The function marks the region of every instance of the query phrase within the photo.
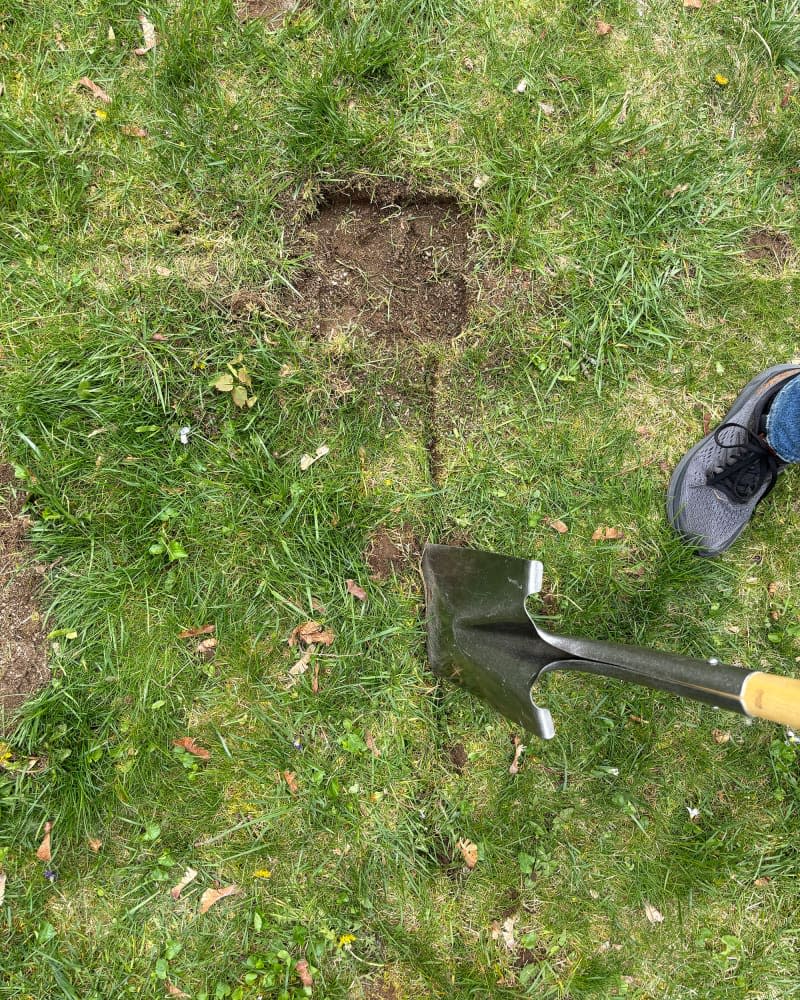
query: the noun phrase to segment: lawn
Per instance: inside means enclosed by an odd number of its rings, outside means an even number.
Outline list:
[[[738,544],[720,560],[700,560],[675,540],[664,518],[669,471],[756,372],[794,356],[800,327],[800,12],[794,0],[677,1],[307,0],[124,3],[119,0],[7,0],[0,12],[0,451],[29,523],[51,682],[25,704],[0,744],[0,998],[47,1000],[146,997],[395,1000],[486,997],[781,998],[800,996],[800,755],[783,729],[617,682],[572,674],[546,682],[557,737],[539,743],[427,668],[419,554],[425,541],[459,543],[543,560],[552,630],[637,643],[788,673],[799,672],[798,476],[790,469]],[[236,888],[202,913],[211,889]],[[297,629],[312,620],[316,643],[306,646]],[[623,537],[592,540],[597,527],[615,527]],[[528,747],[514,775],[514,736]],[[188,868],[197,875],[173,898]]]

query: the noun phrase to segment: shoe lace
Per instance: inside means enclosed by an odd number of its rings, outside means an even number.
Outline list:
[[[762,438],[745,426],[731,421],[720,426],[714,433],[714,441],[719,447],[728,451],[723,461],[710,469],[707,475],[708,485],[720,490],[733,502],[739,504],[747,502],[768,482],[763,497],[774,487],[782,463]],[[744,436],[736,435],[736,440],[729,444],[723,439],[722,434],[728,427],[744,431]]]

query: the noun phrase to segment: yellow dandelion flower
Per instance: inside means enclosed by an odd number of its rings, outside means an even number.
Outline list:
[[[108,117],[108,111],[99,108],[94,111],[95,116],[98,120],[102,122],[106,121]]]
[[[270,879],[272,874],[270,870],[266,869],[261,869],[254,871],[253,876],[255,878],[264,879]]]
[[[719,73],[715,75],[714,79],[717,84],[722,87],[729,85],[729,79],[723,75]]]
[[[340,936],[337,946],[340,948],[349,949],[352,943],[356,940],[356,936],[352,934],[345,934]]]

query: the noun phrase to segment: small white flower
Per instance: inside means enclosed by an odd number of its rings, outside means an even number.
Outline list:
[[[608,769],[608,773],[613,776],[619,776],[620,770],[619,772],[619,768],[613,767],[609,767]]]
[[[516,84],[515,91],[520,94],[524,93],[527,90],[528,82],[524,77]]]
[[[686,807],[689,818],[693,823],[696,820],[700,817],[700,810],[695,807]]]
[[[179,440],[182,445],[188,445],[189,441],[189,437],[192,429],[188,426],[184,426],[179,429]]]

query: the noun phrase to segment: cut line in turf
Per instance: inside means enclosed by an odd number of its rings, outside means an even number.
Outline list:
[[[396,185],[369,190],[343,187],[323,191],[315,211],[298,235],[298,252],[308,256],[308,264],[295,283],[296,295],[289,295],[285,303],[299,324],[307,326],[317,340],[331,340],[343,335],[393,346],[406,342],[449,342],[462,331],[469,315],[470,297],[468,278],[473,223],[454,199],[424,194],[411,195]]]

